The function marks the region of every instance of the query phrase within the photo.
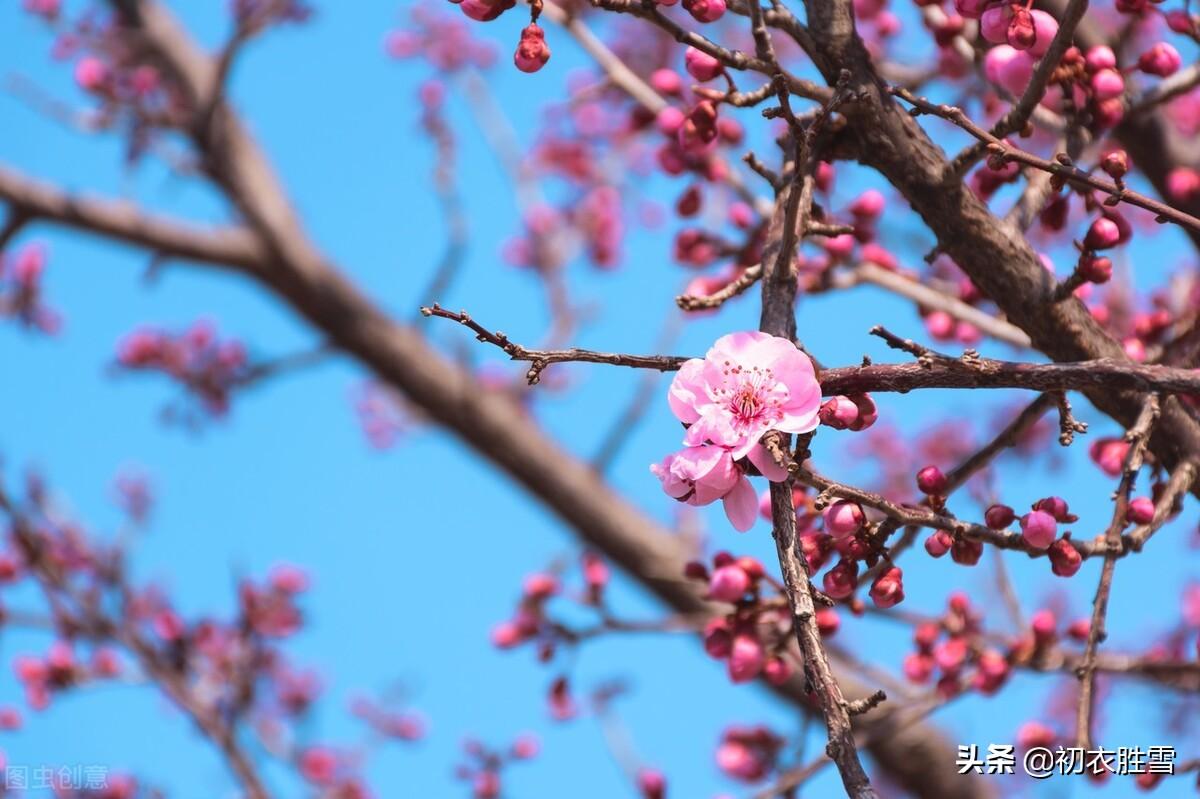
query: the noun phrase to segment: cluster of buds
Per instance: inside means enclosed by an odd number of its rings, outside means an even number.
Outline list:
[[[464,761],[455,767],[454,774],[457,779],[470,785],[472,799],[495,799],[502,794],[502,774],[505,768],[515,762],[527,761],[537,756],[540,750],[540,743],[534,735],[527,733],[519,736],[504,750],[493,749],[472,737],[463,742]]]
[[[58,313],[43,304],[42,278],[47,258],[47,250],[43,244],[36,242],[27,245],[10,256],[0,252],[0,317],[12,318],[28,329],[54,335],[61,327],[61,318]]]
[[[94,648],[89,662],[82,662],[77,656],[72,642],[68,640],[58,640],[51,644],[44,656],[20,655],[14,660],[14,671],[24,690],[27,704],[34,710],[43,710],[49,706],[53,695],[92,681],[112,679],[121,674],[120,660],[113,650],[103,646]],[[10,712],[8,722],[13,722]]]
[[[422,57],[441,74],[453,74],[467,68],[487,69],[495,63],[496,53],[491,45],[472,36],[470,25],[460,18],[441,13],[428,6],[417,4],[409,13],[409,26],[388,32],[383,47],[390,57],[400,59]]]
[[[499,649],[511,649],[531,641],[536,642],[539,660],[545,662],[552,659],[559,645],[569,645],[578,640],[573,631],[549,616],[547,605],[551,600],[565,594],[559,575],[549,572],[538,572],[528,575],[523,582],[521,597],[514,615],[509,619],[501,622],[492,629],[491,642]],[[581,605],[600,614],[602,624],[614,624],[607,610],[605,592],[611,576],[608,564],[591,552],[583,554],[580,563],[582,590],[573,595]]]
[[[1009,659],[1002,653],[988,646],[982,635],[980,618],[964,594],[956,592],[950,596],[945,614],[938,620],[919,624],[914,631],[915,651],[905,657],[902,671],[911,682],[924,685],[936,676],[936,689],[943,698],[953,697],[965,690],[973,689],[988,695],[995,693],[1003,686],[1011,671]]]
[[[831,599],[850,601],[853,608],[858,603],[853,597],[859,586],[860,563],[874,569],[883,558],[886,562],[878,571],[869,589],[869,595],[878,608],[890,608],[904,600],[903,576],[900,568],[888,564],[882,543],[874,537],[873,530],[861,505],[851,500],[837,500],[825,507],[821,514],[822,530],[804,529],[799,531],[801,548],[813,573],[819,571],[836,551],[839,561],[823,575],[822,588]]]
[[[713,556],[711,568],[700,562],[687,563],[684,574],[688,579],[705,582],[707,589],[705,595],[708,599],[735,605],[731,613],[710,620],[704,629],[704,649],[711,658],[726,661],[729,678],[735,683],[744,683],[762,676],[774,685],[783,684],[794,671],[787,652],[791,639],[791,617],[785,604],[778,601],[778,585],[767,576],[761,562],[749,556],[737,558],[726,552],[718,552]],[[773,598],[764,598],[763,592],[768,587],[775,589]]]
[[[232,391],[247,380],[251,372],[244,344],[235,339],[219,340],[213,324],[200,320],[183,332],[176,334],[148,328],[135,331],[120,342],[117,352],[117,366],[128,371],[154,371],[163,373],[177,381],[193,396],[199,400],[206,411],[213,415],[222,415],[227,411]]]
[[[737,725],[726,728],[723,732],[716,751],[716,762],[719,769],[730,778],[749,783],[759,782],[775,770],[780,753],[786,742],[782,737],[763,725],[747,726]]]
[[[246,579],[239,584],[239,597],[242,616],[247,626],[258,634],[266,637],[279,638],[287,637],[298,631],[303,623],[303,617],[297,603],[299,596],[308,589],[308,577],[304,571],[292,565],[283,564],[273,568],[264,585],[257,585]]]

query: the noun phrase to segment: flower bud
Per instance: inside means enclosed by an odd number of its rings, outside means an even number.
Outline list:
[[[722,74],[724,70],[722,63],[716,58],[694,47],[689,47],[685,53],[685,67],[688,73],[699,82],[706,82],[712,80]]]
[[[836,538],[843,538],[853,535],[861,528],[865,520],[865,516],[861,507],[858,503],[846,500],[839,500],[831,505],[824,511],[823,515],[826,532]]]
[[[1165,78],[1175,73],[1180,68],[1182,59],[1179,53],[1171,44],[1164,42],[1158,42],[1140,56],[1137,63],[1138,69],[1145,73]]]
[[[1015,513],[1011,507],[1001,504],[992,504],[985,512],[984,518],[988,527],[994,530],[1002,530],[1007,528],[1015,521],[1016,517]]]
[[[522,30],[518,46],[514,55],[514,63],[522,72],[531,73],[539,71],[548,61],[551,55],[550,50],[544,39],[544,31],[535,23],[531,23]]]
[[[1149,524],[1154,520],[1155,510],[1154,502],[1148,497],[1134,497],[1129,503],[1126,514],[1126,520],[1130,523],[1138,525],[1144,525]]]
[[[724,659],[729,655],[732,648],[732,637],[728,628],[728,624],[724,618],[716,618],[707,623],[704,629],[703,645],[707,654],[714,659]]]
[[[750,587],[751,581],[749,575],[740,566],[730,564],[717,569],[711,575],[708,597],[714,600],[728,602],[735,602],[741,599]]]
[[[765,663],[765,653],[761,643],[753,635],[742,633],[734,637],[728,663],[728,672],[731,680],[736,683],[742,683],[750,681],[760,674]]]
[[[883,608],[890,608],[904,600],[904,593],[902,579],[902,572],[900,568],[894,566],[883,571],[876,579],[872,585],[869,593],[876,606]]]
[[[951,549],[951,557],[957,564],[969,566],[976,565],[982,556],[983,548],[982,542],[960,536],[954,540]]]
[[[1098,217],[1091,225],[1084,239],[1084,247],[1089,250],[1101,250],[1110,248],[1116,245],[1121,237],[1117,223],[1107,217]]]
[[[825,593],[834,599],[843,599],[850,596],[856,588],[858,571],[857,562],[849,559],[842,559],[824,575],[823,586]]]
[[[916,477],[918,489],[923,493],[929,495],[944,495],[949,486],[948,480],[939,468],[933,465],[929,465],[920,470]]]
[[[1109,281],[1112,276],[1112,261],[1107,257],[1085,254],[1080,259],[1078,268],[1081,276],[1090,283],[1103,284]]]
[[[1125,90],[1125,81],[1120,72],[1115,69],[1108,68],[1099,70],[1090,78],[1090,85],[1097,101],[1105,101],[1120,98]]]
[[[935,558],[939,558],[945,555],[951,548],[953,544],[953,538],[944,530],[936,530],[924,541],[924,546],[928,554]]]
[[[1022,517],[1020,523],[1023,538],[1027,544],[1037,549],[1046,549],[1053,543],[1057,530],[1057,523],[1052,515],[1042,510],[1034,510]]]
[[[663,799],[666,795],[666,780],[662,773],[654,769],[648,768],[641,768],[637,775],[638,789],[644,799]]]
[[[1101,161],[1101,167],[1107,174],[1115,180],[1120,180],[1129,172],[1129,162],[1127,154],[1124,150],[1114,150],[1105,155]]]
[[[1030,626],[1035,639],[1039,645],[1045,645],[1052,642],[1056,635],[1057,620],[1054,613],[1047,609],[1041,609],[1033,614],[1030,621]]]
[[[726,10],[725,0],[683,0],[683,7],[693,18],[702,23],[708,23],[713,22],[723,16]]]
[[[836,633],[840,626],[840,617],[835,609],[823,607],[817,610],[815,617],[820,635],[823,637],[831,637]]]
[[[778,657],[772,657],[768,659],[763,668],[763,673],[766,680],[772,685],[778,686],[784,684],[789,678],[793,672],[791,664],[785,659]]]
[[[1055,575],[1063,577],[1070,577],[1079,571],[1082,561],[1081,555],[1068,538],[1063,537],[1053,543],[1049,548],[1047,554],[1051,564],[1052,571]]]
[[[911,683],[922,684],[927,683],[932,675],[935,665],[934,659],[929,655],[921,653],[910,653],[904,658],[902,669],[905,676]]]
[[[857,217],[870,220],[879,217],[883,212],[886,206],[886,201],[882,193],[874,189],[869,189],[857,197],[851,204],[849,208],[850,212]]]

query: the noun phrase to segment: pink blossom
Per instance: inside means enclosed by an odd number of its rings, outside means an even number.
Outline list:
[[[672,382],[668,399],[672,410],[681,421],[690,425],[684,443],[694,446],[709,442],[730,448],[734,460],[750,455],[766,431],[774,429],[789,433],[807,433],[816,427],[821,394],[810,359],[789,340],[758,332],[743,332],[722,336],[703,358],[686,361]]]
[[[728,662],[728,668],[730,679],[736,683],[742,683],[750,681],[760,674],[765,663],[766,656],[763,646],[755,636],[745,633],[734,636]]]
[[[708,594],[710,598],[720,601],[733,602],[740,600],[749,588],[751,583],[750,577],[745,570],[736,564],[729,564],[716,569],[711,576]]]
[[[1056,519],[1048,512],[1041,510],[1034,510],[1022,517],[1020,523],[1024,540],[1032,547],[1039,549],[1047,549],[1054,540],[1057,529]]]
[[[883,571],[876,579],[872,585],[869,594],[876,605],[881,608],[890,608],[902,601],[904,597],[902,578],[902,572],[900,568],[894,566]]]
[[[753,488],[733,459],[729,450],[718,446],[705,445],[688,447],[667,457],[659,464],[652,465],[651,470],[662,482],[663,489],[669,496],[692,505],[703,506],[722,498],[726,514],[736,530],[745,532],[753,525],[757,512],[757,497]]]

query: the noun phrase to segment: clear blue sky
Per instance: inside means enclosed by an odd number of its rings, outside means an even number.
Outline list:
[[[134,465],[151,475],[159,498],[151,530],[136,548],[136,573],[168,585],[182,609],[198,614],[229,611],[233,576],[289,560],[311,568],[315,585],[305,605],[312,625],[292,644],[295,659],[319,669],[329,689],[311,736],[335,744],[357,741],[361,727],[344,710],[349,697],[403,683],[432,724],[426,742],[380,751],[368,772],[379,796],[453,796],[466,793],[449,776],[462,737],[471,733],[500,745],[527,728],[541,734],[545,753],[512,773],[508,794],[517,799],[565,795],[594,799],[632,795],[589,719],[560,726],[547,719],[542,697],[553,673],[536,665],[531,652],[497,653],[487,643],[488,628],[510,611],[523,575],[574,549],[570,530],[454,441],[435,431],[417,433],[383,454],[366,446],[350,398],[365,375],[343,360],[280,379],[238,398],[228,419],[195,434],[161,425],[157,413],[176,393],[163,380],[113,377],[105,371],[119,337],[143,322],[176,328],[206,316],[265,356],[311,346],[314,337],[255,285],[181,264],[171,264],[153,284],[144,282],[145,254],[40,226],[23,236],[49,242],[48,298],[67,317],[63,334],[48,340],[0,325],[0,449],[9,479],[29,465],[44,470],[62,502],[101,531],[116,525],[110,482],[120,469]],[[233,97],[277,165],[315,239],[383,304],[405,318],[427,299],[463,307],[521,340],[537,341],[547,322],[536,283],[498,257],[501,242],[517,228],[511,187],[461,108],[457,110],[472,236],[465,277],[448,298],[417,295],[444,245],[444,219],[427,189],[433,152],[417,129],[416,89],[427,67],[389,62],[380,45],[399,12],[390,0],[322,4],[310,25],[273,33],[249,49],[234,78]],[[629,676],[634,692],[619,705],[644,759],[664,769],[678,798],[741,792],[715,772],[712,749],[727,722],[767,722],[790,734],[798,722],[755,688],[728,686],[722,669],[682,638],[611,639],[589,646],[578,660],[575,682],[584,688],[611,677]],[[74,692],[0,741],[10,764],[99,764],[134,772],[182,799],[229,795],[234,788],[222,766],[166,701],[144,687],[117,685]],[[222,220],[222,208],[210,194],[152,167],[124,173],[117,138],[82,136],[42,117],[9,94],[0,92],[0,161],[67,186],[121,195],[195,219]],[[686,276],[670,260],[669,236],[639,230],[629,239],[620,271],[598,276],[580,263],[569,272],[572,291],[599,311],[576,343],[618,350],[646,351]],[[1110,647],[1133,649],[1176,617],[1180,591],[1194,571],[1191,511],[1155,539],[1148,555],[1121,562],[1114,593]],[[853,363],[865,352],[887,357],[865,331],[877,321],[914,336],[921,330],[911,306],[866,288],[851,294],[803,301],[799,333],[826,363]],[[1004,469],[1002,483],[1015,505],[1060,492],[1081,516],[1077,535],[1097,533],[1109,514],[1109,483],[1085,462],[1086,443],[1115,427],[1080,400],[1080,414],[1093,428],[1057,467]],[[544,424],[574,452],[590,454],[635,387],[637,374],[595,368],[572,370],[576,391],[542,403]],[[586,63],[557,29],[548,29],[555,60],[535,77],[506,67],[521,22],[515,12],[490,25],[505,67],[490,73],[489,84],[528,141],[540,97],[561,97],[568,72]],[[966,698],[937,716],[958,742],[1007,742],[1056,687],[1054,678],[1021,678],[997,700]],[[48,36],[11,1],[0,4],[0,76],[23,74],[57,97],[83,103],[66,69],[49,61]],[[677,445],[677,429],[660,400],[629,442],[613,472],[613,482],[650,513],[668,522],[675,510],[645,467]],[[950,588],[964,588],[996,607],[988,559],[973,571],[915,553],[905,564],[909,608],[936,613]],[[944,393],[880,398],[881,417],[908,431],[957,413],[980,421],[1014,396]],[[1130,689],[1112,707],[1102,739],[1107,746],[1175,743],[1184,758],[1195,754],[1195,743],[1162,732],[1160,705],[1141,689]],[[1097,563],[1068,582],[1049,577],[1046,563],[1008,558],[1027,609],[1058,591],[1081,613],[1095,585]],[[907,647],[897,630],[854,621],[838,635],[862,657],[895,668]],[[746,298],[716,317],[688,323],[678,352],[700,353],[721,333],[755,326],[756,302]],[[1175,234],[1137,244],[1138,276],[1155,279],[1191,255]],[[208,45],[221,41],[224,3],[177,0],[171,4]],[[910,220],[891,214],[883,239],[913,264],[933,241]],[[848,434],[819,436],[818,461],[847,480],[866,479],[871,467],[834,452]],[[709,515],[717,545],[768,556],[767,526],[737,538],[715,510]],[[620,581],[616,598],[630,616],[655,611],[638,589]],[[13,633],[0,641],[0,660],[45,646],[45,641]],[[837,191],[843,202],[871,181],[847,172]],[[461,332],[448,325],[430,332],[454,348],[468,345]],[[1068,796],[1069,786],[1027,785],[1030,796]],[[20,702],[6,664],[0,703]],[[649,188],[668,203],[681,187],[655,180]],[[833,775],[825,774],[810,795],[829,795]],[[475,349],[471,357],[496,362],[495,353]],[[1106,796],[1133,795],[1131,787],[1117,785]]]

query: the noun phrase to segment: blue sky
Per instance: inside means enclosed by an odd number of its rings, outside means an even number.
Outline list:
[[[100,531],[118,524],[110,487],[117,472],[133,466],[151,475],[159,499],[151,529],[137,545],[136,573],[168,585],[181,608],[198,614],[228,611],[233,577],[288,560],[311,568],[315,585],[305,604],[312,625],[290,647],[297,661],[317,668],[329,688],[311,736],[334,743],[355,742],[360,728],[344,711],[348,698],[401,683],[432,723],[426,742],[380,751],[368,772],[380,796],[460,796],[449,772],[465,734],[502,744],[524,729],[543,737],[544,754],[514,771],[508,786],[515,799],[569,793],[582,799],[631,795],[592,721],[554,725],[541,700],[553,672],[538,666],[528,650],[498,654],[488,645],[487,630],[510,611],[523,575],[574,549],[569,529],[451,438],[434,431],[417,432],[386,453],[368,447],[353,414],[352,394],[365,375],[342,359],[280,378],[239,397],[228,419],[194,433],[162,425],[158,411],[176,395],[165,381],[114,377],[105,369],[121,336],[143,322],[176,328],[206,316],[265,356],[312,346],[314,336],[258,286],[175,262],[147,283],[145,254],[39,225],[22,237],[49,243],[48,298],[67,317],[63,334],[47,340],[0,325],[0,450],[9,479],[28,466],[44,470],[61,501]],[[510,185],[461,108],[456,109],[472,239],[464,276],[448,298],[418,296],[445,243],[444,219],[427,188],[434,153],[417,129],[416,89],[428,68],[390,62],[381,51],[382,36],[399,18],[396,2],[321,3],[310,25],[274,32],[252,46],[235,75],[232,95],[282,175],[313,238],[387,309],[409,318],[418,303],[437,298],[525,341],[537,341],[547,322],[538,285],[498,257],[501,243],[518,224]],[[792,733],[798,722],[754,688],[734,688],[689,639],[658,637],[602,640],[583,651],[574,673],[580,687],[627,675],[634,690],[619,706],[643,758],[667,771],[675,797],[740,791],[717,775],[711,753],[725,722],[766,722]],[[181,799],[229,795],[234,789],[221,764],[163,699],[144,687],[116,685],[71,693],[0,744],[13,764],[101,764],[142,775]],[[86,137],[43,118],[9,93],[0,93],[0,161],[65,186],[124,196],[199,221],[225,218],[217,198],[152,166],[125,173],[115,137]],[[669,236],[635,229],[619,271],[599,275],[579,263],[568,272],[573,293],[598,309],[576,344],[645,352],[686,277],[670,260]],[[1188,541],[1196,519],[1190,511],[1155,539],[1148,555],[1121,562],[1113,599],[1110,646],[1134,649],[1177,616],[1179,592],[1196,570]],[[800,335],[828,363],[853,363],[865,352],[889,357],[865,331],[878,321],[905,335],[921,333],[910,305],[867,288],[852,295],[804,299],[799,312]],[[1056,468],[1004,468],[1001,482],[1014,505],[1059,492],[1081,516],[1077,535],[1097,533],[1108,517],[1110,484],[1085,460],[1086,441],[1116,429],[1081,400],[1080,414],[1093,428]],[[591,453],[638,383],[635,372],[571,369],[575,391],[541,403],[544,425],[575,453]],[[586,63],[559,31],[548,29],[555,60],[531,77],[506,67],[521,21],[511,13],[485,30],[498,41],[503,67],[488,74],[489,84],[527,142],[541,97],[561,98],[566,75]],[[1046,701],[1052,679],[1022,677],[998,700],[967,698],[938,715],[957,742],[1003,742]],[[645,468],[679,443],[665,402],[658,401],[611,470],[613,483],[652,515],[669,522],[675,510]],[[0,76],[23,74],[56,97],[83,104],[67,70],[48,59],[48,36],[11,1],[0,4]],[[974,571],[916,554],[905,565],[909,607],[936,613],[949,588],[964,588],[996,605],[987,559]],[[979,418],[1017,396],[941,393],[879,398],[882,417],[909,432],[953,414]],[[1135,688],[1114,703],[1102,739],[1107,746],[1175,743],[1189,757],[1196,742],[1165,738],[1153,694]],[[1073,581],[1051,580],[1044,562],[1008,559],[1027,610],[1053,591],[1064,593],[1080,613],[1094,588],[1098,564],[1088,564]],[[676,351],[699,354],[721,333],[755,326],[757,303],[746,297],[715,317],[688,322]],[[902,631],[858,621],[844,626],[840,639],[864,658],[895,667],[906,648]],[[1179,237],[1167,231],[1135,246],[1139,278],[1154,279],[1190,256]],[[207,45],[219,43],[225,23],[210,1],[170,3]],[[912,264],[933,242],[914,222],[889,217],[883,239]],[[870,467],[839,454],[848,433],[819,436],[817,462],[846,479],[865,479]],[[709,515],[715,544],[769,557],[767,526],[736,539],[715,510]],[[650,616],[655,608],[634,585],[618,582],[617,603],[632,616]],[[0,639],[0,660],[45,644],[15,632]],[[842,202],[873,182],[848,170],[836,190]],[[429,332],[456,350],[469,341],[449,324]],[[657,179],[648,185],[656,198],[669,203],[681,187]],[[1030,796],[1068,796],[1071,786],[1026,785]],[[0,677],[0,704],[19,701],[16,683]],[[830,792],[832,774],[814,784],[813,796]],[[498,362],[495,352],[467,350],[478,361]],[[1133,795],[1129,786],[1114,785],[1105,796]]]

